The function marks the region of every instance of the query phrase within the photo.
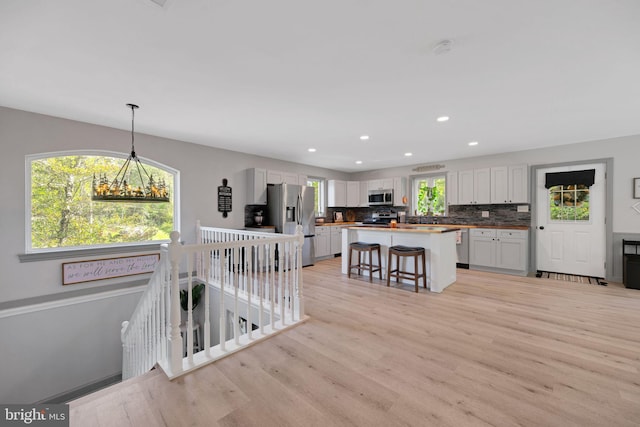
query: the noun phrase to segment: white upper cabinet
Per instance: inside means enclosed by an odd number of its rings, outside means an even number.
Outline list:
[[[491,204],[491,173],[490,168],[484,168],[482,169],[474,169],[474,203],[481,204]]]
[[[514,165],[516,166],[498,167],[491,168],[491,202],[496,204],[513,203],[528,203],[528,170],[527,165]]]
[[[458,204],[473,204],[475,199],[474,196],[474,170],[467,170],[463,171],[458,171]]]
[[[284,182],[284,179],[283,172],[274,170],[268,170],[267,173],[267,183],[270,184],[279,184]]]
[[[346,184],[346,207],[358,207],[360,204],[360,181],[348,181]]]
[[[327,197],[328,198],[327,203],[327,207],[347,207],[347,185],[346,181],[336,180],[328,180]]]
[[[397,177],[393,178],[394,202],[394,206],[406,206],[407,203],[403,200],[408,200],[407,187],[407,179],[404,177]]]
[[[458,205],[458,172],[448,172],[446,178],[446,199],[447,205]]]
[[[367,207],[369,206],[368,195],[368,182],[366,181],[362,181],[361,183],[360,181],[359,200],[359,207]]]
[[[491,168],[491,203],[508,203],[509,198],[508,183],[508,167],[505,166],[501,167],[495,167]]]
[[[368,181],[368,189],[371,190],[394,189],[394,178],[382,178],[384,179],[380,179],[372,180]]]
[[[247,204],[267,204],[267,173],[266,169],[257,168],[247,169]]]
[[[509,178],[509,203],[529,203],[529,197],[528,192],[529,188],[528,181],[528,165],[517,165],[515,166],[509,166],[508,170]]]
[[[307,179],[307,175],[301,175],[294,173],[275,170],[267,170],[266,173],[267,179],[267,184],[279,184],[284,183],[294,185],[306,185]]]
[[[300,184],[299,183],[298,178],[298,174],[294,173],[283,172],[283,182],[287,184],[296,185]]]

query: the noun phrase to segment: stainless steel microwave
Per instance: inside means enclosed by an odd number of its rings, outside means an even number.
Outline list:
[[[393,204],[393,189],[383,189],[381,190],[368,190],[368,202],[369,206],[379,206],[383,205],[392,206]]]

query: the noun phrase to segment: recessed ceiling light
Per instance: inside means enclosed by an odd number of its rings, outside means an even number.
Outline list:
[[[367,135],[363,135],[359,137],[361,138],[359,139],[364,140],[369,140],[370,137]]]
[[[360,160],[358,160],[354,163],[358,164],[362,164],[363,162]]]
[[[405,155],[403,156],[405,156],[409,157],[413,155],[411,152],[407,152],[403,154]]]
[[[312,152],[316,152],[316,149],[314,148],[309,148],[308,151],[314,153]]]
[[[474,146],[478,145],[478,141],[472,141],[467,144],[470,146]]]
[[[450,118],[447,116],[441,116],[437,118],[437,121],[440,122],[445,122],[449,120]]]

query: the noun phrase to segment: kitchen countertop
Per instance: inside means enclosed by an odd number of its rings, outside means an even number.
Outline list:
[[[416,225],[402,224],[402,226],[394,227],[380,227],[368,225],[366,226],[351,226],[347,228],[352,229],[357,229],[359,230],[364,229],[372,231],[398,232],[407,233],[442,233],[453,232],[459,230],[459,228],[439,226],[440,225]]]
[[[434,227],[432,226],[441,227],[464,228],[468,229],[473,228],[497,228],[504,229],[525,230],[529,230],[530,226],[505,225],[500,225],[478,224],[472,225],[464,224],[466,225],[460,224],[398,224],[398,227],[412,226],[413,227]]]
[[[461,229],[482,228],[494,228],[520,230],[529,230],[530,226],[508,225],[476,224],[422,224],[398,223],[397,226],[398,229],[410,227],[414,228],[417,227],[437,227]],[[315,226],[360,226],[361,222],[346,222],[320,223],[316,223]],[[381,228],[388,229],[391,227],[376,227],[376,225],[368,224],[367,223],[366,228]]]

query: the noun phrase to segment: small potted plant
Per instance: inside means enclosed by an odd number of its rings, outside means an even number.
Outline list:
[[[203,292],[205,288],[205,284],[200,283],[193,286],[192,291],[192,310],[194,310],[198,305],[203,295]],[[185,289],[180,290],[180,303],[182,308],[185,312],[188,311],[188,291]]]

